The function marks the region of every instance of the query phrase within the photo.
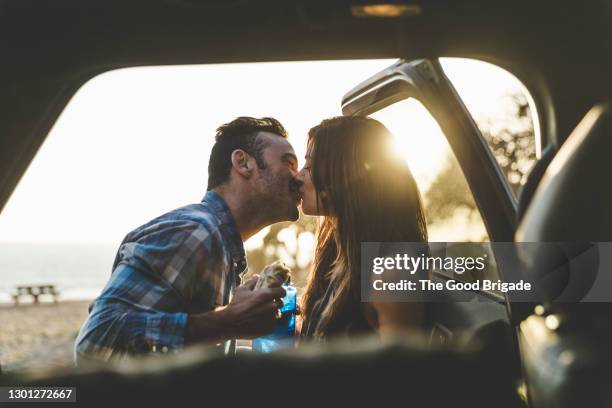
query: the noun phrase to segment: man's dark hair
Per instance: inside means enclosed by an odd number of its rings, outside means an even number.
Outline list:
[[[263,159],[263,151],[267,145],[262,139],[258,137],[258,132],[264,131],[276,134],[287,139],[287,132],[280,122],[274,118],[266,117],[260,119],[251,117],[239,117],[228,123],[222,125],[216,130],[215,143],[211,152],[208,169],[208,190],[211,190],[222,185],[228,181],[232,165],[231,160],[231,155],[233,151],[239,149],[243,150],[255,158],[257,164],[260,169],[265,168],[265,163]]]

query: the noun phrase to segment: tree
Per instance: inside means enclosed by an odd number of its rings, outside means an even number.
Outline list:
[[[478,125],[485,139],[491,148],[495,157],[507,179],[512,189],[516,194],[520,186],[525,180],[535,160],[535,137],[532,117],[528,102],[524,94],[520,93],[515,93],[507,96],[505,101],[506,112],[498,117],[486,117],[478,121]]]
[[[535,160],[535,142],[533,124],[529,107],[527,100],[522,93],[508,95],[502,102],[500,112],[493,116],[477,118],[477,123],[481,132],[491,149],[503,173],[506,177],[512,190],[516,193],[524,180]],[[428,218],[431,224],[450,219],[456,215],[459,209],[463,215],[466,210],[473,213],[477,208],[464,176],[455,157],[449,152],[445,165],[436,177],[424,195],[428,210]]]

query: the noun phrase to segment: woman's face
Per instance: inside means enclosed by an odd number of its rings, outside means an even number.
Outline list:
[[[312,180],[311,171],[311,166],[312,162],[310,154],[308,152],[305,157],[305,164],[299,172],[296,177],[301,184],[300,191],[302,212],[306,215],[323,215],[319,213],[321,206],[317,206],[317,193]]]

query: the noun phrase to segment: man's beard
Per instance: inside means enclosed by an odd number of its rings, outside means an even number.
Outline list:
[[[295,221],[299,218],[298,201],[298,192],[296,188],[295,183],[292,178],[288,179],[281,177],[274,177],[266,171],[263,174],[265,189],[263,194],[265,198],[262,197],[262,205],[268,206],[272,218],[284,220]]]

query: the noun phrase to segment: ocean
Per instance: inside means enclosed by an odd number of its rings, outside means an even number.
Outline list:
[[[95,298],[100,292],[106,283],[110,275],[118,244],[76,244],[54,243],[0,243],[0,303],[12,302],[11,296],[17,286],[43,284],[53,284],[60,293],[60,300],[86,300]]]

